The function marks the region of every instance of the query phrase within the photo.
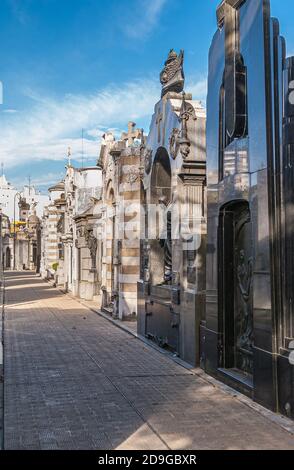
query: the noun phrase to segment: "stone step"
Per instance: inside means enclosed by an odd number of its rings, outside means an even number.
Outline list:
[[[101,311],[112,316],[113,312],[113,309],[109,307],[104,307],[100,310],[103,310]]]

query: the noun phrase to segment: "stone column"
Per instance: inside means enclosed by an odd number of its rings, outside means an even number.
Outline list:
[[[181,216],[186,218],[187,235],[191,234],[192,242],[189,242],[189,237],[185,236],[182,242],[183,256],[183,263],[181,281],[181,335],[185,335],[181,342],[181,356],[196,361],[198,365],[200,361],[200,328],[201,322],[205,317],[206,271],[206,221],[205,198],[206,174],[206,161],[189,161],[185,160],[179,176],[183,186],[181,193]],[[187,330],[191,332],[189,336]]]

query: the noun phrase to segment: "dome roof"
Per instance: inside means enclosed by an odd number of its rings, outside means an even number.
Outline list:
[[[49,192],[60,191],[64,191],[65,187],[65,185],[64,181],[61,181],[59,182],[55,185],[49,188],[48,190]]]

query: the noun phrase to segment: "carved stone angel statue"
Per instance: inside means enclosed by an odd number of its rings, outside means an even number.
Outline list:
[[[160,75],[160,81],[162,85],[162,98],[167,92],[172,91],[178,93],[182,92],[184,88],[184,80],[185,80],[183,68],[184,54],[183,50],[180,51],[179,56],[172,48],[169,53],[168,58],[165,63],[164,69],[162,71]]]
[[[95,236],[93,232],[93,230],[86,229],[85,232],[85,239],[90,252],[92,265],[91,269],[91,273],[92,272],[96,271],[96,256],[98,244],[97,238]]]

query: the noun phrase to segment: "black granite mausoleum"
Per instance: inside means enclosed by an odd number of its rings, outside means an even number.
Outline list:
[[[207,111],[208,238],[207,245],[207,272],[206,317],[201,326],[201,365],[207,372],[246,394],[270,409],[294,417],[294,367],[289,360],[294,334],[294,167],[294,58],[286,59],[285,41],[280,35],[278,21],[270,16],[270,0],[224,0],[217,10],[218,28],[210,48]]]

